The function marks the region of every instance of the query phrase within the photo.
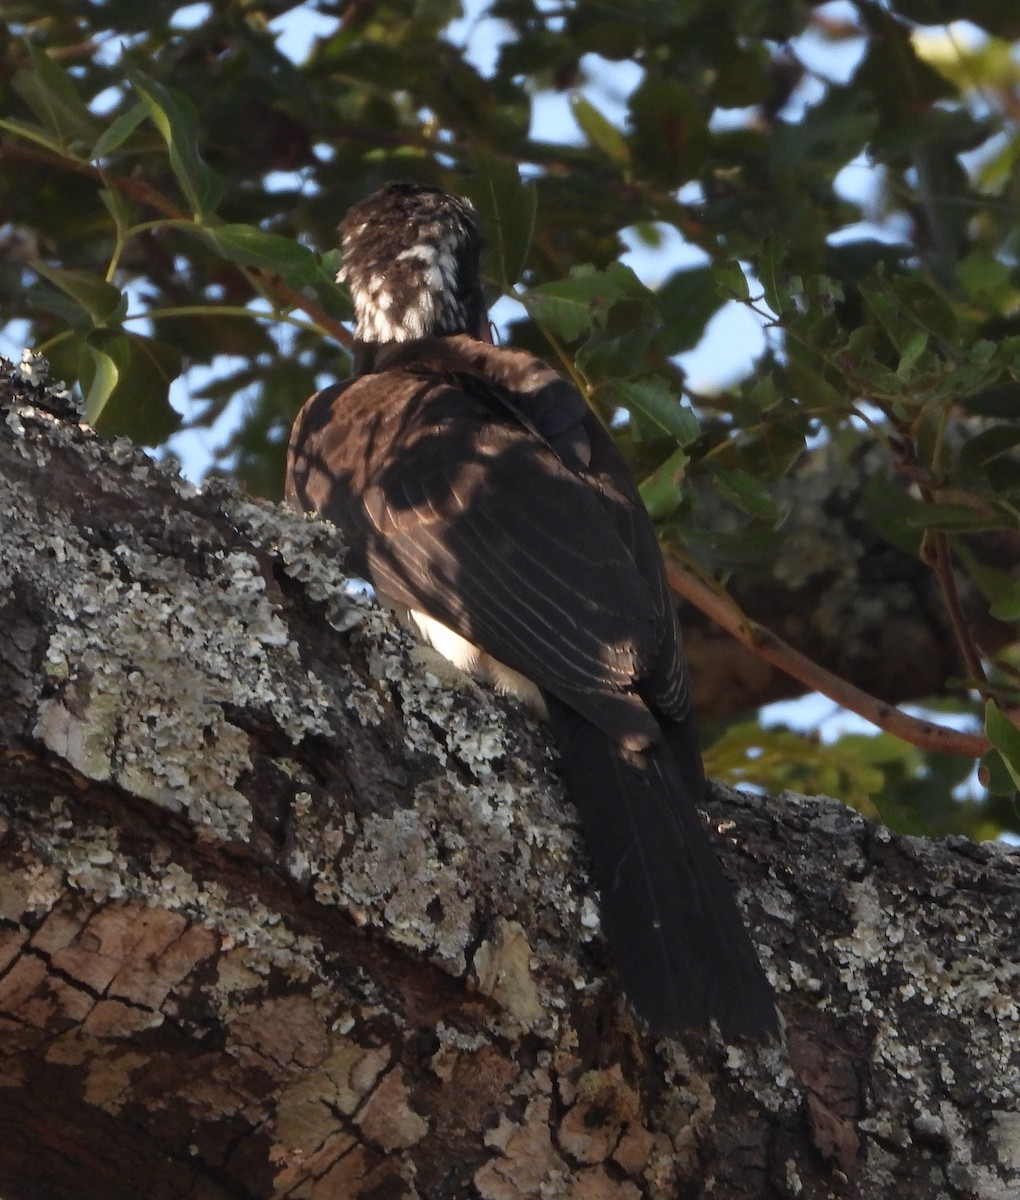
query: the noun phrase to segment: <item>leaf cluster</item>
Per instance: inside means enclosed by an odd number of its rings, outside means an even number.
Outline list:
[[[967,574],[1003,625],[1020,619],[1020,584],[973,539],[1016,540],[1020,518],[1020,211],[1020,140],[1016,132],[1019,20],[1012,6],[984,0],[857,0],[851,20],[806,0],[699,0],[625,7],[578,0],[554,10],[533,0],[496,0],[467,21],[455,0],[296,4],[249,0],[196,8],[167,0],[140,6],[122,1],[11,0],[0,50],[0,321],[23,333],[85,397],[87,415],[99,428],[161,446],[180,425],[180,380],[192,388],[188,427],[212,427],[239,397],[244,408],[219,451],[220,463],[263,494],[278,495],[284,440],[295,411],[315,386],[346,371],[348,297],[336,283],[335,225],[349,204],[392,177],[430,181],[472,196],[489,236],[485,270],[492,293],[518,301],[506,338],[558,359],[617,435],[667,544],[688,546],[719,576],[774,555],[785,534],[775,487],[820,441],[837,435],[884,448],[888,470],[873,479],[862,516],[895,547],[930,563],[952,603],[953,573]],[[987,734],[999,751],[991,777],[1012,788],[1020,759],[1007,714],[1020,702],[1014,638],[994,657],[957,623],[965,666],[955,703],[988,713]],[[759,321],[763,346],[752,368],[711,394],[693,388],[681,360],[720,312],[738,305]],[[299,62],[280,46],[285,27],[313,19],[319,33]],[[706,487],[725,500],[725,529],[704,530],[697,496]],[[558,99],[574,127],[551,135],[536,118],[538,100]],[[863,797],[932,768],[885,765],[882,785],[843,780]],[[601,80],[627,66],[626,96],[610,96]],[[463,39],[477,33],[485,53],[467,55]],[[686,266],[669,252],[682,240]]]

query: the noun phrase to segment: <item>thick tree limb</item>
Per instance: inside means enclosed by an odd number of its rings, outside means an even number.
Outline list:
[[[126,444],[111,445],[45,411],[51,397],[15,396],[0,425],[4,601],[0,637],[0,1192],[6,1199],[228,1197],[611,1198],[828,1196],[1009,1197],[1020,1185],[1017,856],[1005,849],[892,837],[832,800],[719,794],[709,804],[721,850],[776,988],[786,1024],[783,1045],[727,1047],[702,1036],[653,1043],[632,1024],[606,967],[579,842],[540,729],[408,643],[379,612],[345,596],[336,533],[222,490],[198,494]]]

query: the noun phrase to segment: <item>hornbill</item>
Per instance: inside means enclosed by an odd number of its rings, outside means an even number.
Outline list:
[[[491,345],[479,271],[480,235],[471,203],[430,186],[393,182],[349,210],[341,225],[342,270],[355,310],[355,377],[314,394],[295,420],[289,447],[286,494],[295,507],[322,514],[347,533],[353,567],[425,639],[458,666],[529,699],[551,722],[594,866],[603,926],[626,993],[641,1018],[658,1033],[708,1025],[713,1018],[725,1036],[767,1034],[777,1029],[773,997],[696,808],[704,780],[676,614],[652,524],[612,438],[575,388],[532,354]]]

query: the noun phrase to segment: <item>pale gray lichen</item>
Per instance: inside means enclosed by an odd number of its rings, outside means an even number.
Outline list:
[[[58,558],[65,569],[55,607],[64,617],[53,629],[46,652],[47,668],[59,691],[39,705],[36,736],[90,779],[116,781],[133,793],[175,811],[186,810],[193,821],[215,827],[223,834],[244,838],[251,820],[250,804],[235,784],[250,765],[247,736],[225,717],[225,706],[268,709],[293,741],[323,729],[329,701],[321,684],[307,672],[302,674],[300,693],[273,669],[272,650],[287,646],[287,631],[264,595],[264,581],[254,558],[244,554],[217,555],[223,568],[217,585],[195,580],[178,566],[123,545],[113,555],[86,553],[66,537]]]
[[[228,503],[231,518],[236,527],[255,544],[279,558],[287,574],[302,584],[312,600],[323,605],[328,623],[339,632],[345,632],[364,619],[368,605],[364,596],[352,591],[350,575],[345,568],[346,546],[342,534],[328,521],[303,517],[284,507],[253,503],[229,485],[219,480],[206,489],[206,493]]]
[[[556,789],[515,753],[515,735],[502,703],[470,682],[431,668],[388,617],[349,594],[329,526],[281,516],[281,533],[260,507],[243,501],[231,518],[266,552],[315,592],[376,678],[351,677],[329,696],[301,663],[265,589],[258,559],[243,550],[218,555],[216,582],[190,580],[136,546],[96,557],[67,519],[50,524],[28,550],[44,559],[56,616],[46,651],[53,696],[51,739],[101,777],[131,780],[131,769],[198,820],[214,820],[218,837],[239,836],[247,816],[214,802],[208,815],[188,791],[203,784],[189,768],[158,774],[149,756],[182,751],[172,705],[179,703],[209,722],[229,792],[236,788],[248,751],[223,712],[236,703],[268,713],[298,741],[305,733],[328,729],[337,712],[361,714],[369,725],[402,713],[408,753],[422,766],[412,804],[361,816],[340,810],[296,761],[278,757],[275,763],[294,791],[285,867],[324,904],[339,905],[458,974],[471,962],[498,999],[500,921],[517,920],[529,936],[513,959],[504,1034],[538,1008],[554,1014],[568,1002],[563,989],[586,974],[563,945],[579,947],[597,926],[596,908],[582,877],[573,874],[556,894],[536,894],[535,878],[563,877],[562,864],[577,861],[577,835]],[[934,960],[917,919],[916,897],[890,886],[880,871],[846,888],[853,898],[847,935],[836,944],[846,990],[873,1005],[865,1020],[876,1038],[869,1068],[890,1078],[909,1109],[935,1113],[951,1142],[967,1143],[952,1163],[994,1197],[996,1184],[988,1167],[973,1163],[974,1130],[961,1117],[962,1103],[931,1104],[933,1091],[954,1089],[954,1071],[940,1049],[924,1055],[897,1038],[873,981],[897,971],[891,1004],[914,1001],[937,1017],[963,1005],[980,1031],[982,1060],[996,1061],[994,1148],[1003,1164],[1014,1160],[1018,1133],[1011,1120],[1019,1089],[1008,1041],[1016,976],[1000,964],[991,983],[971,940],[950,963]],[[212,985],[224,1002],[276,972],[307,982],[313,999],[333,999],[328,956],[316,939],[299,936],[257,900],[238,906],[220,884],[204,881],[183,865],[155,859],[140,871],[126,863],[116,830],[74,820],[67,804],[48,814],[47,840],[63,858],[72,887],[98,900],[139,898],[206,923],[220,937],[220,975]],[[698,1132],[714,1118],[715,1092],[678,1043],[664,1040],[655,1047],[673,1090],[663,1108],[670,1162],[697,1151]],[[732,1051],[725,1064],[765,1109],[796,1116],[804,1093],[780,1047]],[[908,1145],[910,1118],[875,1124],[868,1146],[869,1178],[894,1177],[902,1164],[888,1148]],[[804,800],[799,808],[812,825],[851,845],[864,822],[821,800]],[[781,980],[824,1014],[846,1011],[846,999],[820,996],[812,971],[802,967]],[[60,874],[42,870],[32,876],[32,900],[42,910],[58,901]],[[778,871],[765,906],[789,929],[795,905],[784,903]],[[138,750],[108,707],[123,701],[142,726]],[[470,1037],[438,1027],[440,1051],[452,1052]],[[4,504],[21,522],[26,518],[26,499],[12,486]],[[134,475],[146,468],[144,456],[122,446],[124,469]],[[332,1015],[339,1030],[355,1028],[344,999]],[[99,565],[91,580],[81,579],[85,549]],[[98,651],[100,632],[115,642],[110,660]],[[20,557],[2,565],[11,578],[27,565]],[[149,687],[149,680],[170,678],[175,691]],[[522,1096],[542,1089],[530,1078],[518,1086]],[[845,875],[849,863],[835,852],[833,871]],[[982,1019],[989,1003],[998,1013],[992,1027]],[[185,762],[210,750],[188,746]],[[185,601],[170,606],[165,590]],[[785,1173],[795,1191],[796,1167]]]
[[[8,588],[23,576],[45,592],[50,613],[45,659],[50,694],[38,700],[33,732],[44,745],[90,779],[111,782],[228,837],[245,838],[251,825],[251,805],[237,784],[251,765],[247,735],[226,716],[230,708],[266,712],[295,744],[310,733],[327,733],[332,700],[323,684],[301,665],[287,630],[269,598],[260,564],[249,551],[221,551],[205,555],[209,578],[196,578],[175,558],[154,553],[128,535],[111,549],[95,546],[76,520],[79,514],[40,508],[33,492],[15,479],[5,478],[0,506],[8,516],[2,574]],[[149,458],[125,440],[107,447],[76,427],[53,422],[46,438],[91,460],[105,454],[133,474],[157,471]],[[41,440],[21,435],[31,459],[38,456]],[[306,523],[291,516],[290,530],[297,543]],[[94,476],[116,490],[115,475],[99,470]],[[44,419],[22,407],[21,421]]]
[[[46,840],[50,852],[60,860],[63,870],[56,871],[40,867],[30,874],[33,881],[29,893],[33,910],[40,915],[55,908],[68,885],[100,905],[110,901],[141,901],[149,906],[175,912],[200,923],[218,935],[220,951],[239,950],[241,962],[253,980],[263,980],[272,970],[299,982],[321,978],[323,967],[323,947],[317,939],[294,932],[276,913],[254,897],[240,905],[218,881],[200,881],[181,863],[152,859],[147,871],[122,853],[117,827],[84,822],[72,812],[68,800],[58,797],[53,800],[47,822]],[[212,989],[224,1014],[230,1010],[230,993],[225,981],[223,990]],[[238,983],[236,970],[231,977],[232,986]]]

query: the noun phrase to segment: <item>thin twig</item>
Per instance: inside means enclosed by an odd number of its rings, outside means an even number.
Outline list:
[[[139,179],[108,174],[89,163],[73,158],[63,156],[19,142],[5,141],[0,148],[0,158],[7,157],[40,163],[87,176],[107,185],[173,219],[190,220],[190,214],[176,205],[156,189]]]
[[[943,531],[935,531],[923,539],[921,545],[921,558],[932,570],[939,584],[958,650],[968,676],[983,696],[991,694],[982,686],[986,679],[980,652],[973,639],[960,597],[953,567],[953,557],[948,535]],[[937,497],[931,476],[925,471],[923,477],[915,479],[923,503],[932,506]],[[904,431],[904,453],[899,464],[902,472],[909,477],[911,473],[909,463],[903,460],[907,453],[916,457],[916,450],[909,434]],[[939,427],[937,448],[932,461],[936,461],[945,431],[945,417]],[[931,548],[931,553],[924,553],[928,544]]]
[[[837,703],[904,741],[924,750],[978,759],[991,748],[984,735],[963,733],[911,716],[867,693],[828,671],[764,627],[745,616],[730,599],[725,598],[667,554],[666,567],[670,585],[677,594],[692,603],[743,645],[810,689],[822,693]]]
[[[171,220],[192,221],[191,215],[150,185],[138,179],[110,174],[84,162],[18,143],[6,142],[0,148],[0,155],[41,163],[88,176],[154,209]],[[323,330],[347,348],[351,346],[352,336],[343,324],[329,316],[316,302],[285,283],[279,277],[263,272],[257,272],[271,298],[283,307],[299,309]]]
[[[969,679],[982,694],[986,694],[987,689],[980,686],[987,680],[979,652],[971,635],[956,583],[949,540],[945,532],[937,532],[932,537],[933,552],[928,561],[939,583],[956,642]]]

